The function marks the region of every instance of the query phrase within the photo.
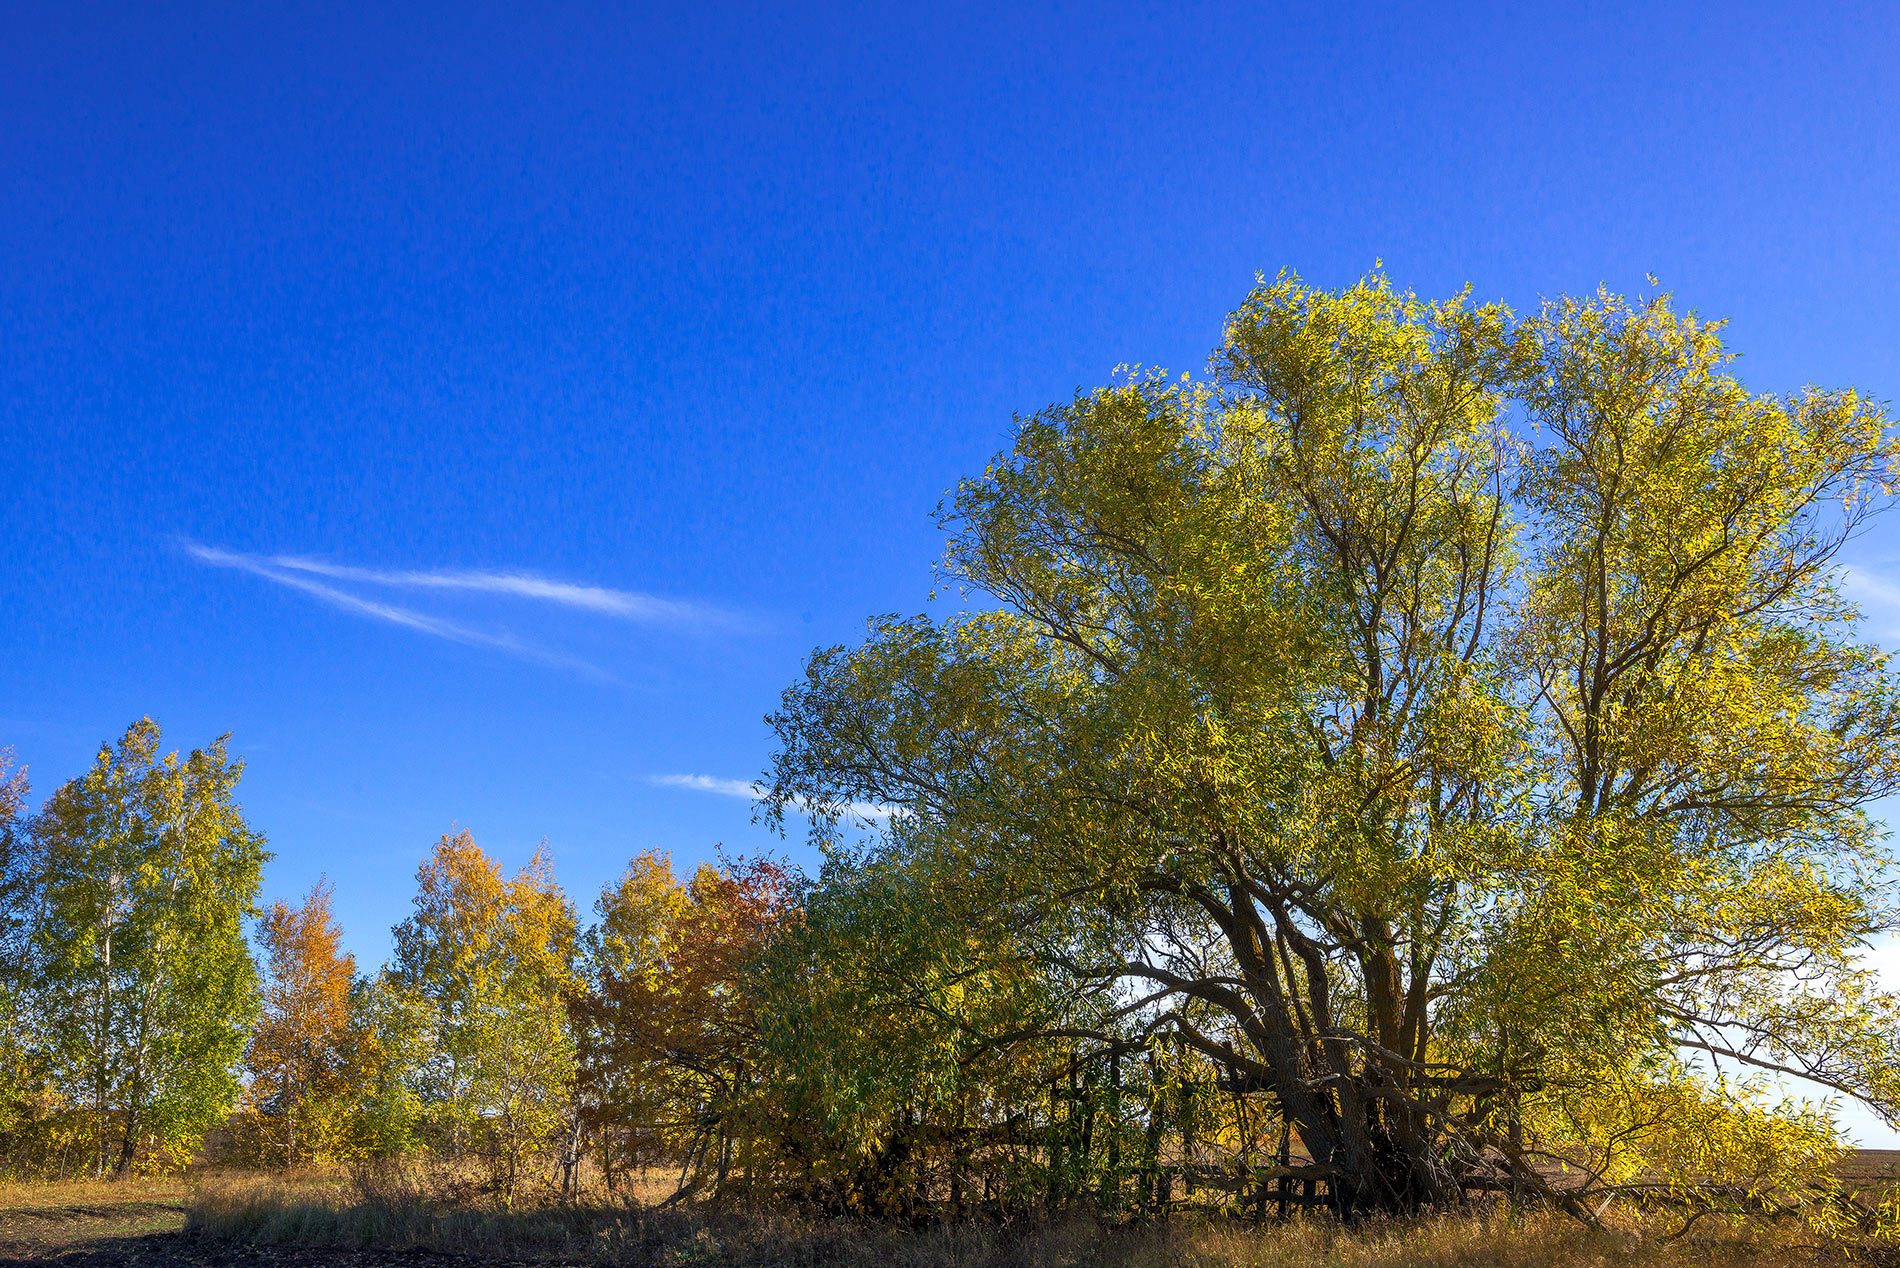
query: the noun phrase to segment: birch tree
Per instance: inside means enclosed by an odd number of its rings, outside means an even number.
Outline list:
[[[508,878],[466,831],[442,838],[419,873],[413,914],[395,928],[396,953],[387,977],[395,1002],[409,1015],[410,1048],[422,1058],[408,1074],[436,1147],[447,1154],[478,1157],[488,1165],[495,1194],[504,1205],[511,1204],[532,1163],[571,1116],[575,1042],[567,1023],[567,1003],[573,992],[577,930],[573,908],[554,881],[545,854],[539,852],[523,872]]]
[[[182,759],[177,753],[161,756],[159,726],[144,718],[114,745],[102,747],[90,771],[55,791],[30,828],[32,909],[26,949],[39,1031],[67,1099],[84,1106],[91,1120],[92,1170],[100,1176],[180,1163],[233,1105],[239,1090],[235,1070],[258,1003],[256,973],[244,936],[243,919],[252,914],[266,852],[263,838],[248,826],[233,796],[244,765],[228,757],[226,736]]]

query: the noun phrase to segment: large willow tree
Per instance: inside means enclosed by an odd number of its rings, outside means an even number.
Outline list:
[[[1752,1184],[1827,1135],[1812,1114],[1762,1109],[1753,1075],[1789,1076],[1900,1115],[1894,1008],[1857,959],[1867,938],[1894,925],[1880,833],[1862,808],[1900,785],[1900,684],[1883,654],[1853,637],[1854,611],[1837,590],[1839,550],[1888,498],[1900,449],[1886,414],[1852,391],[1754,396],[1729,375],[1719,330],[1656,301],[1564,300],[1522,320],[1499,306],[1423,302],[1375,277],[1333,293],[1282,276],[1231,317],[1208,383],[1140,377],[1023,420],[1014,447],[955,495],[945,573],[974,599],[955,619],[881,620],[863,646],[820,651],[776,718],[775,806],[816,810],[821,829],[863,801],[900,805],[880,850],[937,876],[944,919],[1010,919],[1045,968],[1122,1002],[1122,1027],[1184,1043],[1277,1103],[1343,1212],[1445,1205],[1487,1188],[1612,1192],[1674,1176]]]

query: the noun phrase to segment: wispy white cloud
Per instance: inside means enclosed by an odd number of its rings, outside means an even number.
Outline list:
[[[768,790],[761,784],[735,779],[696,774],[664,774],[651,777],[650,782],[658,786],[677,787],[743,799],[756,800],[765,796]]]
[[[1879,605],[1900,608],[1900,585],[1887,580],[1865,566],[1847,565],[1842,568],[1843,588],[1851,595],[1872,601]]]
[[[696,774],[664,774],[650,777],[650,782],[658,786],[680,788],[753,801],[762,800],[769,791],[761,784],[735,779]],[[873,821],[887,820],[902,812],[900,808],[868,802],[853,802],[844,807],[849,815]],[[806,810],[810,803],[805,798],[794,798],[794,803]]]
[[[208,565],[244,571],[311,596],[340,609],[469,646],[492,648],[541,663],[606,678],[604,672],[590,663],[530,644],[507,634],[489,632],[396,605],[369,600],[279,568],[268,558],[231,552],[187,542],[184,548],[188,554]]]
[[[1843,592],[1869,614],[1875,635],[1887,640],[1900,639],[1900,584],[1893,581],[1863,565],[1846,565],[1841,568],[1841,587]]]
[[[473,592],[534,600],[635,622],[684,626],[729,626],[739,623],[735,616],[712,606],[666,599],[637,592],[567,582],[524,572],[469,570],[387,570],[340,564],[298,555],[251,555],[186,544],[189,552],[208,562],[314,576],[336,581],[396,588]]]

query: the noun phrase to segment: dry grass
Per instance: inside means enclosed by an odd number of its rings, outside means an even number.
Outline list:
[[[1155,1225],[1112,1225],[1086,1216],[1021,1227],[962,1225],[915,1231],[853,1221],[811,1219],[790,1211],[703,1207],[658,1211],[633,1205],[544,1206],[507,1213],[443,1201],[418,1186],[389,1186],[367,1198],[341,1180],[225,1176],[207,1179],[191,1204],[190,1227],[208,1239],[257,1245],[423,1249],[484,1259],[536,1259],[599,1264],[706,1266],[805,1265],[814,1268],[1182,1268],[1738,1268],[1855,1262],[1843,1248],[1819,1246],[1793,1228],[1735,1227],[1697,1229],[1698,1237],[1665,1244],[1634,1231],[1592,1232],[1560,1217],[1454,1218],[1376,1224],[1347,1230],[1320,1220],[1263,1226],[1181,1218]]]
[[[192,1181],[179,1175],[153,1178],[58,1181],[0,1181],[0,1211],[94,1204],[119,1205],[140,1201],[158,1203],[181,1202],[189,1198],[195,1186]]]

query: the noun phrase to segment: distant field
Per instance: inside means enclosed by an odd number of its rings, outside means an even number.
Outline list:
[[[1886,1149],[1864,1149],[1852,1151],[1838,1171],[1843,1179],[1859,1180],[1886,1179],[1900,1179],[1900,1150]]]

